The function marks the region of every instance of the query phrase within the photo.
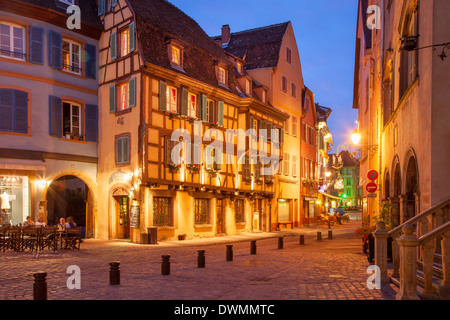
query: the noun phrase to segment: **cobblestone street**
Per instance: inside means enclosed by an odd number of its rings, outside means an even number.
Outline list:
[[[174,242],[162,242],[157,246],[139,245],[116,241],[85,240],[80,251],[43,252],[37,257],[31,253],[5,253],[1,255],[0,282],[0,298],[6,300],[33,300],[33,272],[48,272],[48,300],[373,300],[394,300],[397,289],[388,283],[379,290],[370,290],[366,287],[368,262],[362,251],[361,240],[354,236],[355,225],[333,226],[333,240],[327,239],[327,228],[307,228],[279,232]],[[66,283],[68,278],[67,269],[71,264],[81,268],[81,290],[68,290]],[[109,263],[113,261],[120,261],[121,275],[121,286],[109,286]],[[161,276],[161,258],[163,254],[171,254],[171,276]],[[206,250],[206,269],[197,269],[197,252],[200,248]],[[234,258],[232,262],[226,262],[226,244],[233,244]],[[250,255],[250,240],[257,240],[257,255]],[[278,249],[278,238],[281,234],[284,238],[284,249]],[[316,230],[322,230],[323,241],[316,240]],[[305,245],[299,245],[299,234],[305,234]]]

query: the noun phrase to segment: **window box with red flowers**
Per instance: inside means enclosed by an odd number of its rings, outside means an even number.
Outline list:
[[[209,122],[208,125],[213,128],[218,128],[219,126],[217,122],[218,121],[212,121],[214,122]]]
[[[244,178],[243,181],[245,184],[250,185],[252,181],[252,179],[250,178]]]
[[[274,181],[272,180],[269,180],[265,181],[266,185],[269,186],[273,186],[274,185]]]
[[[190,165],[189,169],[191,173],[196,174],[198,174],[200,170],[200,165],[196,164],[192,164],[194,165]]]
[[[169,164],[169,171],[172,173],[178,173],[180,171],[181,165]]]

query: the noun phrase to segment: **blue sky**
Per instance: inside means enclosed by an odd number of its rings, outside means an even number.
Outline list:
[[[324,106],[330,107],[333,111],[329,119],[329,126],[333,136],[334,143],[333,153],[339,144],[349,142],[351,132],[356,128],[357,110],[352,109],[353,93],[353,83],[357,10],[357,0],[349,0],[334,1],[326,0],[231,0],[225,1],[211,0],[168,0],[196,21],[209,36],[215,36],[220,34],[222,25],[229,24],[232,32],[240,31],[288,21],[292,22],[301,60],[305,85],[315,93],[315,101]]]

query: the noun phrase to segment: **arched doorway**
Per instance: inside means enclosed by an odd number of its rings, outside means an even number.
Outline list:
[[[46,193],[47,205],[47,223],[50,225],[55,225],[59,222],[60,218],[65,218],[72,217],[78,226],[82,228],[84,237],[90,238],[94,237],[93,214],[93,195],[85,182],[79,178],[73,175],[64,175],[54,180],[49,186]]]
[[[400,202],[400,198],[402,190],[401,185],[401,176],[400,165],[398,161],[396,161],[395,164],[394,168],[393,183],[393,196],[392,203],[394,211],[395,219],[395,221],[401,222],[401,215],[400,208],[401,210]]]
[[[418,193],[418,173],[417,169],[416,160],[412,155],[408,162],[405,176],[406,182],[405,186],[406,200],[405,221],[406,221],[412,218],[417,214],[416,201],[416,196]]]

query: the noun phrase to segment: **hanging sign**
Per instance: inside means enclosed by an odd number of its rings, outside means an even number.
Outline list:
[[[139,229],[140,227],[140,207],[138,206],[131,206],[130,215],[130,227],[132,228]]]

